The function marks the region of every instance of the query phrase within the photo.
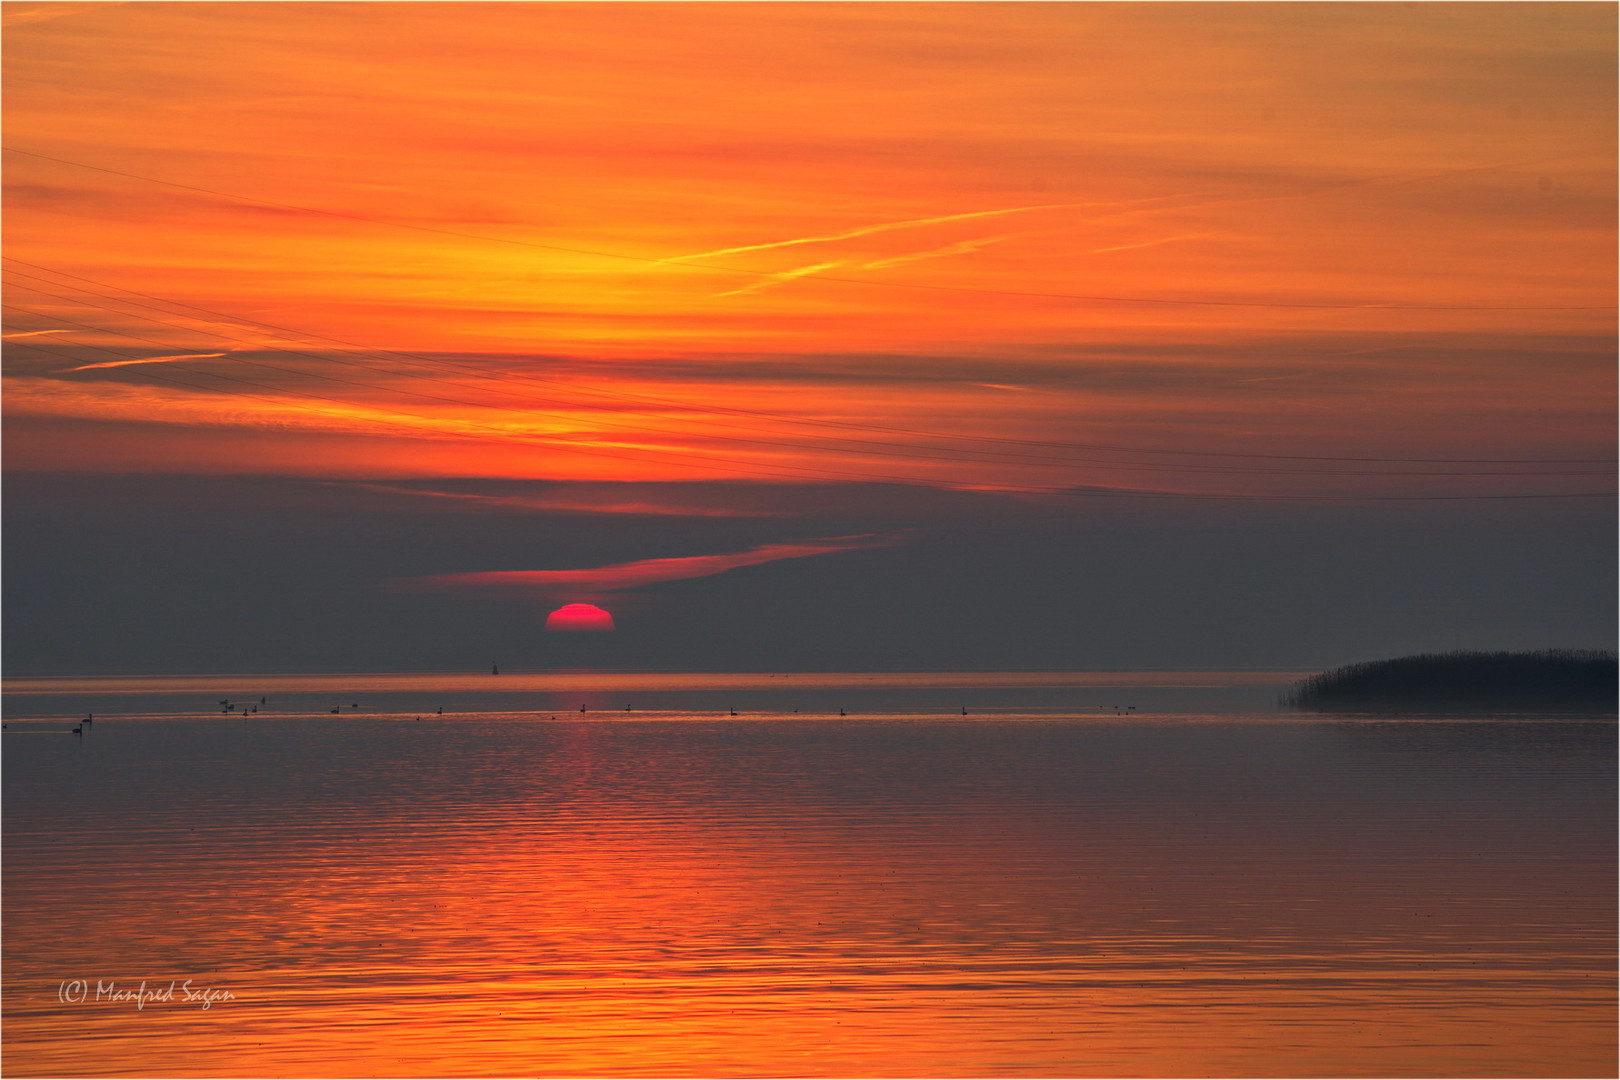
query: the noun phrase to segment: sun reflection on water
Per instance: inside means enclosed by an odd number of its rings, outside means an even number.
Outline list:
[[[112,722],[82,738],[10,739],[6,759],[6,1070],[12,1075],[1581,1075],[1613,1059],[1612,727],[1600,723],[1425,725],[1423,739],[1335,723],[1066,723],[1043,720],[515,721],[463,718]],[[61,1003],[60,979],[191,980],[238,996],[213,1008]]]

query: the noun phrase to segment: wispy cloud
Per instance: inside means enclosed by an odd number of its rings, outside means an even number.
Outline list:
[[[222,357],[230,354],[223,352],[205,354],[182,354],[86,364],[76,367],[60,369],[60,373],[112,368],[135,365],[205,359]]]
[[[458,503],[476,509],[523,512],[538,511],[609,514],[697,517],[772,517],[770,510],[730,508],[681,499],[677,493],[662,493],[657,496],[632,497],[572,488],[561,493],[531,495],[494,495],[360,482],[331,483],[335,486],[390,495],[396,495]]]
[[[127,0],[115,0],[94,4],[74,2],[60,2],[21,3],[7,3],[0,19],[0,24],[10,29],[30,24],[49,21],[73,15],[94,14],[101,10],[117,6]]]
[[[794,280],[843,266],[843,262],[836,261],[810,265],[784,271],[767,276],[735,290],[714,294],[711,298],[751,295],[784,285]]]
[[[663,582],[712,576],[736,569],[777,561],[897,545],[905,540],[899,534],[864,534],[851,536],[821,538],[764,545],[741,552],[711,555],[643,560],[586,569],[495,571],[431,576],[406,579],[393,583],[395,588],[410,591],[459,591],[467,589],[494,590],[523,594],[546,595],[570,592],[621,592]]]

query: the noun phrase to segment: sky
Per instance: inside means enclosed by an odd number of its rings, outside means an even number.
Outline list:
[[[1602,3],[1237,4],[15,3],[4,6],[5,660],[7,673],[538,668],[1316,667],[1447,648],[1613,647],[1616,6]],[[546,633],[547,613],[575,601],[611,610],[613,633]]]

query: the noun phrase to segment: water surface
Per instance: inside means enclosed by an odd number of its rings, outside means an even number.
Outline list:
[[[201,682],[28,686],[5,736],[5,1070],[9,1075],[238,1076],[607,1075],[1546,1076],[1614,1074],[1614,725],[1590,720],[1340,720],[1233,711],[1235,694],[1274,700],[1274,676],[1132,675],[1135,682],[1000,677],[850,678],[763,676],[513,688],[525,708],[435,711],[494,691],[451,682]],[[96,982],[153,989],[185,981],[235,995],[219,1003],[94,1001]],[[1203,686],[1205,709],[1117,714],[1104,689],[1147,703]],[[109,709],[80,737],[50,707],[89,700]],[[260,687],[260,714],[220,713],[217,701]],[[62,1001],[71,979],[86,980],[90,1001]],[[718,710],[742,692],[754,712]],[[659,710],[652,697],[693,695]]]

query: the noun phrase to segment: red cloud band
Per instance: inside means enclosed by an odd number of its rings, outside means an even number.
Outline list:
[[[768,544],[742,552],[712,555],[642,560],[589,569],[495,571],[429,576],[407,579],[396,584],[411,590],[439,591],[484,588],[536,593],[573,592],[618,592],[661,582],[711,576],[739,568],[775,561],[900,544],[904,538],[896,534],[870,534]]]

